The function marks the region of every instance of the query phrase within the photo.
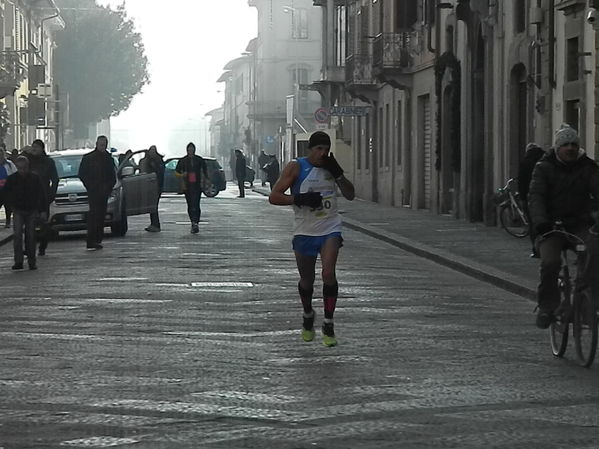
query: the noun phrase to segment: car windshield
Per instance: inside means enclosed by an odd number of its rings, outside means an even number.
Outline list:
[[[83,155],[64,155],[53,157],[56,167],[59,178],[68,178],[77,177],[78,175],[79,168]]]

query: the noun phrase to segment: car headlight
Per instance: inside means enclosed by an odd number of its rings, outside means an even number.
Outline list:
[[[119,194],[119,190],[117,189],[113,189],[108,199],[108,202],[113,202],[117,199]]]

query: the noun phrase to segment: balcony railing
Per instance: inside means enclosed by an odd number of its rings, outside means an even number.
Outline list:
[[[411,35],[408,31],[401,33],[382,33],[376,36],[373,42],[373,65],[378,69],[398,69],[407,67],[411,64],[410,47]]]
[[[2,51],[0,54],[0,91],[6,91],[15,90],[25,79],[27,71],[27,67],[21,60],[21,53],[14,51]]]
[[[375,84],[372,69],[372,55],[355,54],[347,57],[346,60],[346,84],[351,85],[371,85]]]

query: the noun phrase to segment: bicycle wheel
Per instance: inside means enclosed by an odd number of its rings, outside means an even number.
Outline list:
[[[555,357],[562,357],[566,351],[568,343],[570,316],[570,294],[571,290],[568,271],[564,270],[558,281],[560,290],[561,303],[556,314],[556,319],[550,326],[550,337],[552,352]]]
[[[598,324],[597,310],[592,297],[590,288],[586,287],[575,295],[574,302],[574,313],[573,332],[577,354],[580,364],[586,367],[590,367],[594,360],[597,348]]]
[[[502,227],[511,235],[518,238],[524,237],[528,234],[529,230],[519,213],[513,205],[509,203],[505,203],[500,206],[499,216]]]

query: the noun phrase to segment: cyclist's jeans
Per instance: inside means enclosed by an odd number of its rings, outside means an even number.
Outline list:
[[[555,310],[560,302],[560,292],[558,284],[558,279],[561,267],[561,253],[563,249],[569,245],[565,237],[561,235],[554,235],[547,238],[539,243],[539,249],[541,261],[540,268],[540,282],[537,292],[537,297],[539,308],[545,310]],[[587,227],[573,232],[586,242],[589,242],[589,233]],[[591,254],[596,253],[592,248],[593,244],[589,244],[589,251]],[[594,273],[596,269],[589,265],[589,273]],[[597,264],[593,260],[595,256],[591,260],[596,268]],[[570,274],[574,276],[575,272]]]

